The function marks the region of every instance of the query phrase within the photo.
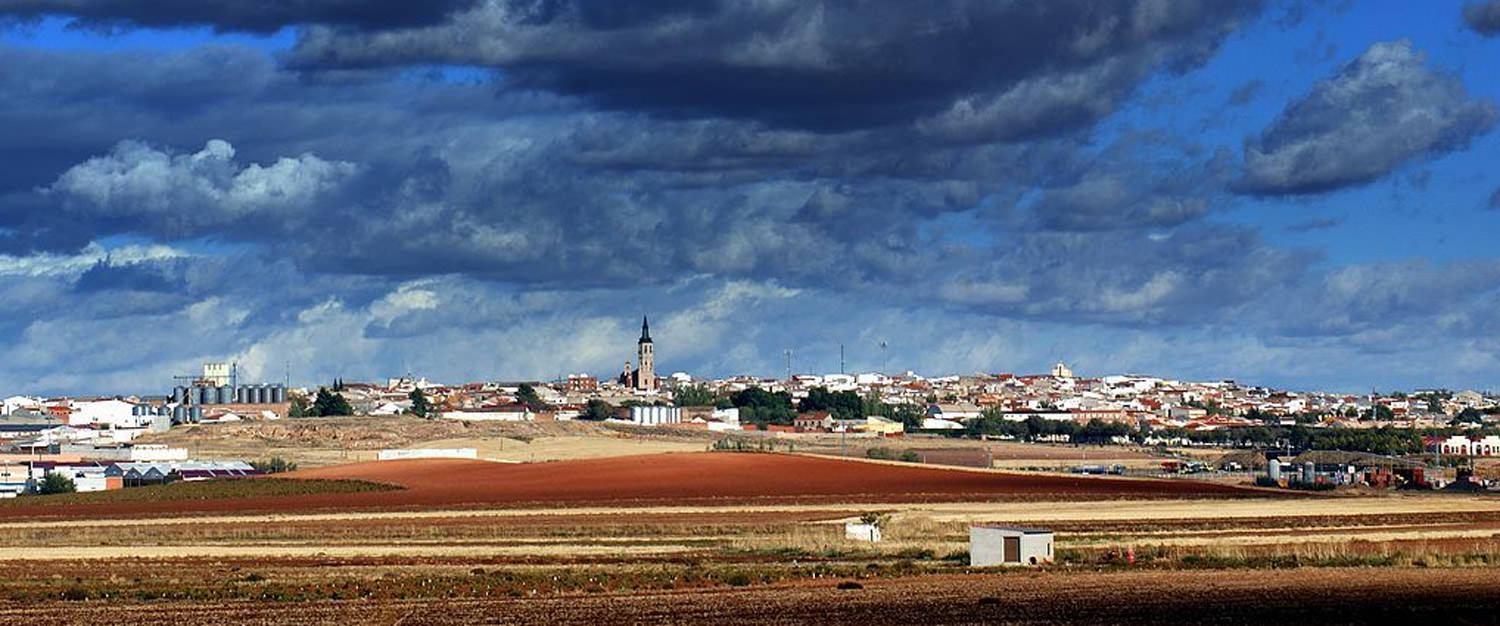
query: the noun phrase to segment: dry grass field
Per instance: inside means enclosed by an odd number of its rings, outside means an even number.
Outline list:
[[[399,448],[475,448],[481,458],[500,461],[535,462],[705,450],[711,442],[696,433],[672,431],[645,433],[586,422],[469,422],[446,420],[425,420],[409,416],[318,418],[195,425],[141,438],[141,443],[155,443],[187,448],[192,456],[199,459],[252,460],[279,457],[309,468],[377,460],[379,450]]]
[[[1445,494],[1269,497],[1264,492],[1211,485],[931,468],[771,454],[669,454],[517,465],[454,461],[366,464],[298,472],[302,477],[400,481],[401,491],[288,496],[271,508],[213,505],[194,513],[114,510],[55,516],[18,504],[0,527],[0,623],[285,624],[632,623],[741,624],[1032,623],[1155,623],[1169,618],[1197,623],[1366,623],[1397,608],[1409,618],[1471,616],[1492,621],[1500,600],[1500,498]],[[967,528],[977,520],[1055,529],[1058,563],[1041,568],[1005,572],[967,568]],[[885,514],[886,541],[874,544],[845,540],[842,523],[866,513]],[[324,498],[383,498],[408,497],[404,505],[354,509],[303,505]],[[474,485],[492,485],[509,500],[473,501]]]

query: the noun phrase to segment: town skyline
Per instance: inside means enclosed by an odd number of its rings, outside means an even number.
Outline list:
[[[832,3],[708,3],[702,12],[650,1],[616,9],[588,0],[548,4],[448,2],[372,19],[379,9],[275,10],[258,17],[214,5],[176,15],[151,2],[0,4],[0,229],[0,389],[52,394],[152,388],[161,377],[209,361],[235,361],[257,378],[315,381],[416,371],[449,381],[617,372],[643,312],[661,329],[662,373],[784,375],[787,348],[798,370],[836,371],[841,344],[850,371],[1041,372],[1060,360],[1085,373],[1146,372],[1193,380],[1229,378],[1288,389],[1492,388],[1500,377],[1500,262],[1491,240],[1499,227],[1500,79],[1486,61],[1500,56],[1491,3],[1443,1],[1413,13],[1405,3],[1178,2],[1167,12],[1152,3],[929,3],[876,10]]]

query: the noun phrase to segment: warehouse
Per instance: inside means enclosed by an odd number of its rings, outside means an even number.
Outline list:
[[[999,525],[976,525],[970,527],[970,564],[977,567],[1039,565],[1053,562],[1054,548],[1054,533],[1049,530],[1023,528]]]

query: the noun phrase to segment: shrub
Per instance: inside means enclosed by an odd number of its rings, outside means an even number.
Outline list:
[[[264,473],[269,474],[294,471],[298,468],[298,464],[293,461],[288,461],[278,456],[264,461],[253,461],[250,463],[252,467]]]
[[[744,572],[737,571],[728,574],[723,578],[723,582],[731,586],[746,586],[751,584],[750,576]]]
[[[76,492],[76,486],[74,482],[70,477],[54,472],[49,472],[38,485],[37,489],[39,494],[46,495],[72,493]]]
[[[1280,486],[1278,481],[1267,476],[1257,476],[1254,481],[1255,486],[1260,487],[1279,488]]]

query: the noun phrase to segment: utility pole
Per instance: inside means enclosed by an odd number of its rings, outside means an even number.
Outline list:
[[[789,383],[792,379],[792,350],[788,348],[784,350],[786,373],[786,379]]]
[[[841,375],[845,374],[845,355],[844,344],[840,343],[840,364],[839,371]]]

